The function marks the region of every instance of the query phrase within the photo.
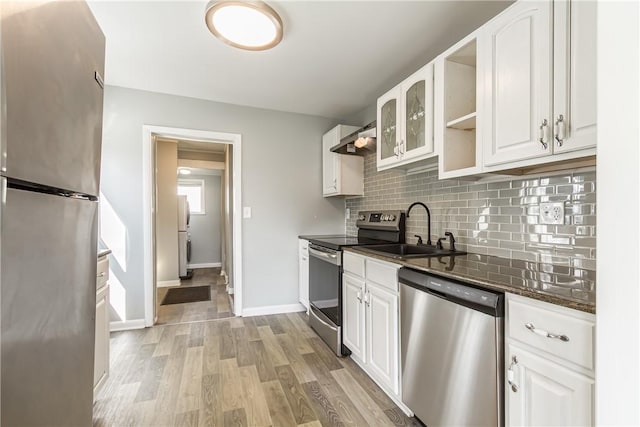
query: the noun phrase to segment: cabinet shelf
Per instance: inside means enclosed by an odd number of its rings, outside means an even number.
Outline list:
[[[476,122],[477,112],[473,112],[463,116],[450,121],[446,123],[447,128],[451,128],[461,130],[474,130],[476,127]]]

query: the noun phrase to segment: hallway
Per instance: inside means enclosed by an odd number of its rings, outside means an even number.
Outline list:
[[[415,419],[406,417],[400,410],[350,358],[336,358],[328,348],[307,325],[305,313],[228,319],[164,326],[112,334],[111,373],[103,389],[99,392],[94,407],[94,426],[314,426],[367,426],[420,425]]]
[[[216,268],[208,268],[194,269],[192,278],[188,280],[181,280],[181,287],[201,286],[205,285],[210,286],[210,300],[179,304],[161,305],[164,298],[170,288],[157,288],[157,301],[158,305],[157,312],[158,319],[155,325],[175,324],[217,319],[233,317],[234,315],[232,311],[230,297],[226,290],[226,286],[224,282],[224,277],[220,275],[220,267]]]

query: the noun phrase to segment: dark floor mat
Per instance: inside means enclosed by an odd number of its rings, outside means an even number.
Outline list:
[[[191,287],[182,287],[169,289],[162,302],[161,305],[167,305],[203,301],[207,301],[211,298],[209,286],[195,286]]]

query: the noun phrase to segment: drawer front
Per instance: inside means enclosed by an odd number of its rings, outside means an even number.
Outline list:
[[[514,298],[509,296],[507,300],[507,333],[509,338],[525,343],[589,370],[594,370],[594,345],[595,323],[592,315],[536,301],[530,301],[524,298]],[[554,336],[547,336],[548,332]]]
[[[343,270],[356,276],[363,278],[365,277],[365,258],[361,256],[348,252],[343,252]]]
[[[99,289],[105,286],[108,280],[109,276],[109,264],[108,257],[103,257],[98,260],[97,265],[97,280],[96,285],[97,285],[96,289]]]
[[[399,287],[398,282],[398,271],[400,266],[393,264],[383,262],[369,258],[366,258],[366,280],[371,281],[394,292],[398,292]]]

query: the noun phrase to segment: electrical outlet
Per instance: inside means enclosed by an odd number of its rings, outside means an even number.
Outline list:
[[[564,203],[560,202],[558,203],[540,203],[540,223],[543,224],[564,225]]]

